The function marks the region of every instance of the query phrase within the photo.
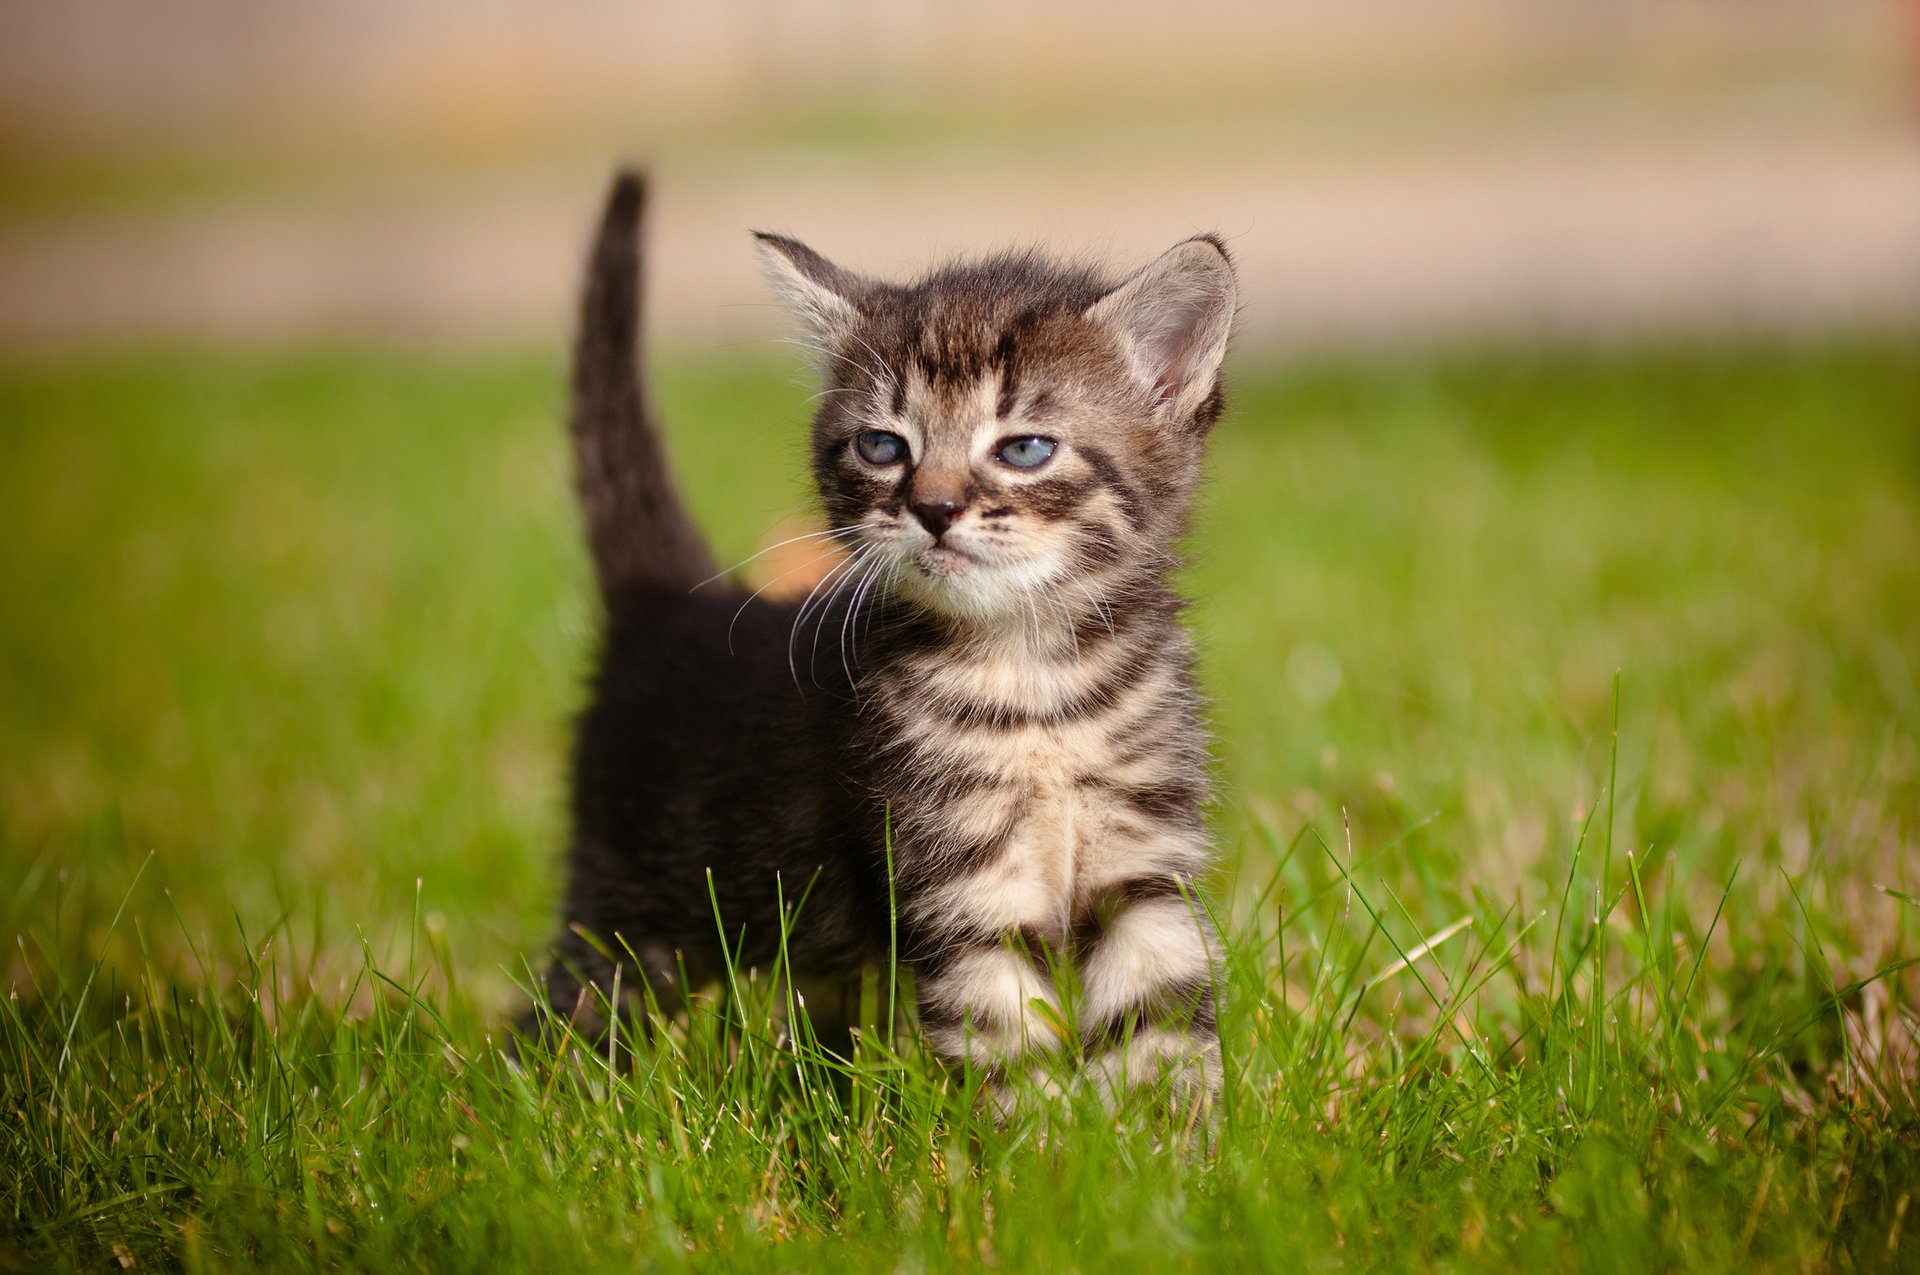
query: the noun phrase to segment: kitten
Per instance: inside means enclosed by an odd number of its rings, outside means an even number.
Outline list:
[[[757,235],[773,284],[805,325],[825,383],[811,434],[812,466],[829,531],[848,551],[809,601],[772,603],[708,583],[717,570],[675,491],[638,368],[640,178],[616,179],[591,258],[572,391],[578,486],[606,615],[603,649],[573,754],[573,832],[565,922],[545,994],[556,1013],[594,1031],[615,987],[664,990],[716,977],[722,957],[716,908],[736,962],[770,965],[779,941],[778,883],[789,906],[806,895],[787,945],[796,974],[842,978],[888,956],[891,918],[916,981],[920,1026],[939,1055],[1001,1077],[1068,1050],[1108,1087],[1170,1079],[1180,1095],[1203,1100],[1220,1082],[1212,986],[1214,936],[1191,891],[1208,864],[1208,761],[1181,601],[1168,585],[1208,433],[1223,410],[1219,371],[1236,302],[1233,269],[1216,238],[1191,238],[1121,282],[1023,253],[946,267],[904,286],[864,279],[784,236]]]

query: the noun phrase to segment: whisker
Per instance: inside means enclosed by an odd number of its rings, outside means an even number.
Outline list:
[[[860,561],[865,553],[864,545],[860,551],[836,564],[815,583],[797,609],[790,629],[788,643],[788,658],[790,673],[797,686],[798,682],[797,667],[794,663],[793,649],[800,626],[806,619],[817,595],[836,577]]]
[[[1117,641],[1117,632],[1115,628],[1111,611],[1093,592],[1091,588],[1083,581],[1073,577],[1073,582],[1087,598],[1096,615],[1101,618],[1108,631],[1110,639]]]
[[[836,577],[842,576],[864,562],[867,552],[863,549],[836,564],[818,580],[796,611],[795,627],[804,622],[817,608],[824,607],[832,597],[832,586]]]
[[[876,560],[868,569],[854,590],[848,610],[842,621],[840,636],[840,645],[843,668],[851,685],[855,680],[849,660],[848,641],[849,629],[857,616],[861,605],[883,564]],[[857,636],[854,643],[853,662],[857,662]]]
[[[768,553],[780,548],[812,539],[831,539],[853,535],[859,531],[860,527],[856,526],[821,529],[800,534],[763,547],[744,559],[698,582],[688,590],[692,592],[721,579],[746,566]]]
[[[822,629],[827,621],[833,604],[843,592],[850,592],[849,586],[857,587],[858,581],[864,579],[867,570],[875,558],[875,552],[861,556],[859,573],[850,573],[842,577],[829,594],[826,603],[817,614],[810,656],[810,671],[817,670],[818,648]],[[819,685],[816,671],[815,686]]]
[[[1048,591],[1045,595],[1055,610],[1060,616],[1067,634],[1073,656],[1076,661],[1082,656],[1078,636],[1078,629],[1073,612],[1064,599]]]
[[[750,593],[736,610],[730,620],[727,632],[727,639],[729,654],[734,654],[732,642],[734,631],[740,618],[749,606],[767,591],[789,576],[814,566],[818,559],[799,563],[769,580]]]
[[[881,596],[891,596],[898,584],[900,565],[897,559],[888,559],[885,564],[885,579],[881,586]],[[877,605],[869,611],[866,623],[862,631],[863,636],[871,635],[874,612],[880,609]],[[888,630],[883,625],[882,634]]]
[[[810,659],[810,669],[816,667],[819,629],[834,600],[858,569],[863,568],[878,551],[877,545],[863,544],[860,550],[827,573],[810,592],[797,613],[789,634],[788,651],[790,673],[798,686],[797,667],[794,662],[794,645],[801,625],[805,623],[810,613],[818,612],[813,653]],[[821,595],[823,587],[828,591]]]
[[[803,400],[803,405],[810,404],[829,396],[839,394],[862,394],[866,392],[864,387],[852,386],[829,386],[818,390]]]

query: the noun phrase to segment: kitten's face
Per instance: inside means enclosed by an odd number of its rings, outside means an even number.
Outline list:
[[[1217,370],[1232,309],[1232,278],[1223,253],[1213,241],[1190,241],[1116,289],[1024,256],[943,271],[907,288],[859,281],[788,241],[774,241],[769,255],[796,267],[812,292],[798,299],[825,351],[826,391],[813,430],[814,469],[825,509],[855,554],[847,573],[940,614],[983,623],[1069,611],[1169,567],[1196,477],[1206,430],[1218,412]],[[791,298],[794,283],[775,274]]]
[[[839,372],[849,383],[836,385],[815,424],[815,466],[824,505],[835,526],[853,527],[896,593],[942,612],[984,619],[1034,608],[1034,595],[1088,583],[1140,560],[1175,529],[1199,451],[1198,438],[1172,436],[1154,427],[1113,343],[1077,316],[1029,337],[1037,346],[996,359],[960,359],[944,364],[908,355],[873,364],[844,359]],[[931,349],[963,349],[964,335],[948,332],[923,343]],[[864,336],[880,350],[896,344],[877,331]]]

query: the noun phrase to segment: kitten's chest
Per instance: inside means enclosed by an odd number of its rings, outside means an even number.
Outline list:
[[[1029,880],[1047,902],[1036,899],[1036,909],[1073,911],[1073,904],[1108,876],[1108,861],[1124,849],[1106,825],[1104,806],[1086,781],[1110,760],[1107,740],[1090,731],[1056,730],[1040,734],[1009,754],[1010,771],[1019,777],[1021,795],[1019,812],[1009,824],[1012,830],[1002,870],[1013,878]]]
[[[1047,664],[978,660],[943,667],[907,686],[889,704],[896,845],[938,911],[998,929],[1034,929],[1059,939],[1104,892],[1143,876],[1192,868],[1202,855],[1194,801],[1182,802],[1179,793],[1199,793],[1205,777],[1190,764],[1197,732],[1182,664],[1172,659]],[[1174,793],[1165,812],[1143,808],[1143,793]]]

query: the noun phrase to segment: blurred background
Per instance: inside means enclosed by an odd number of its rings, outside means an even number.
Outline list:
[[[1199,229],[1226,235],[1247,274],[1243,349],[1881,324],[1920,313],[1920,8],[1909,0],[1216,0],[1201,3],[831,0],[673,5],[592,0],[555,7],[524,0],[324,0],[289,6],[235,0],[6,0],[0,7],[0,341],[14,347],[162,336],[244,343],[344,336],[445,343],[545,340],[564,328],[585,216],[614,157],[651,161],[658,177],[657,330],[672,341],[713,344],[774,334],[743,232],[777,227],[873,273],[911,270],[942,251],[1038,240],[1131,262]]]

